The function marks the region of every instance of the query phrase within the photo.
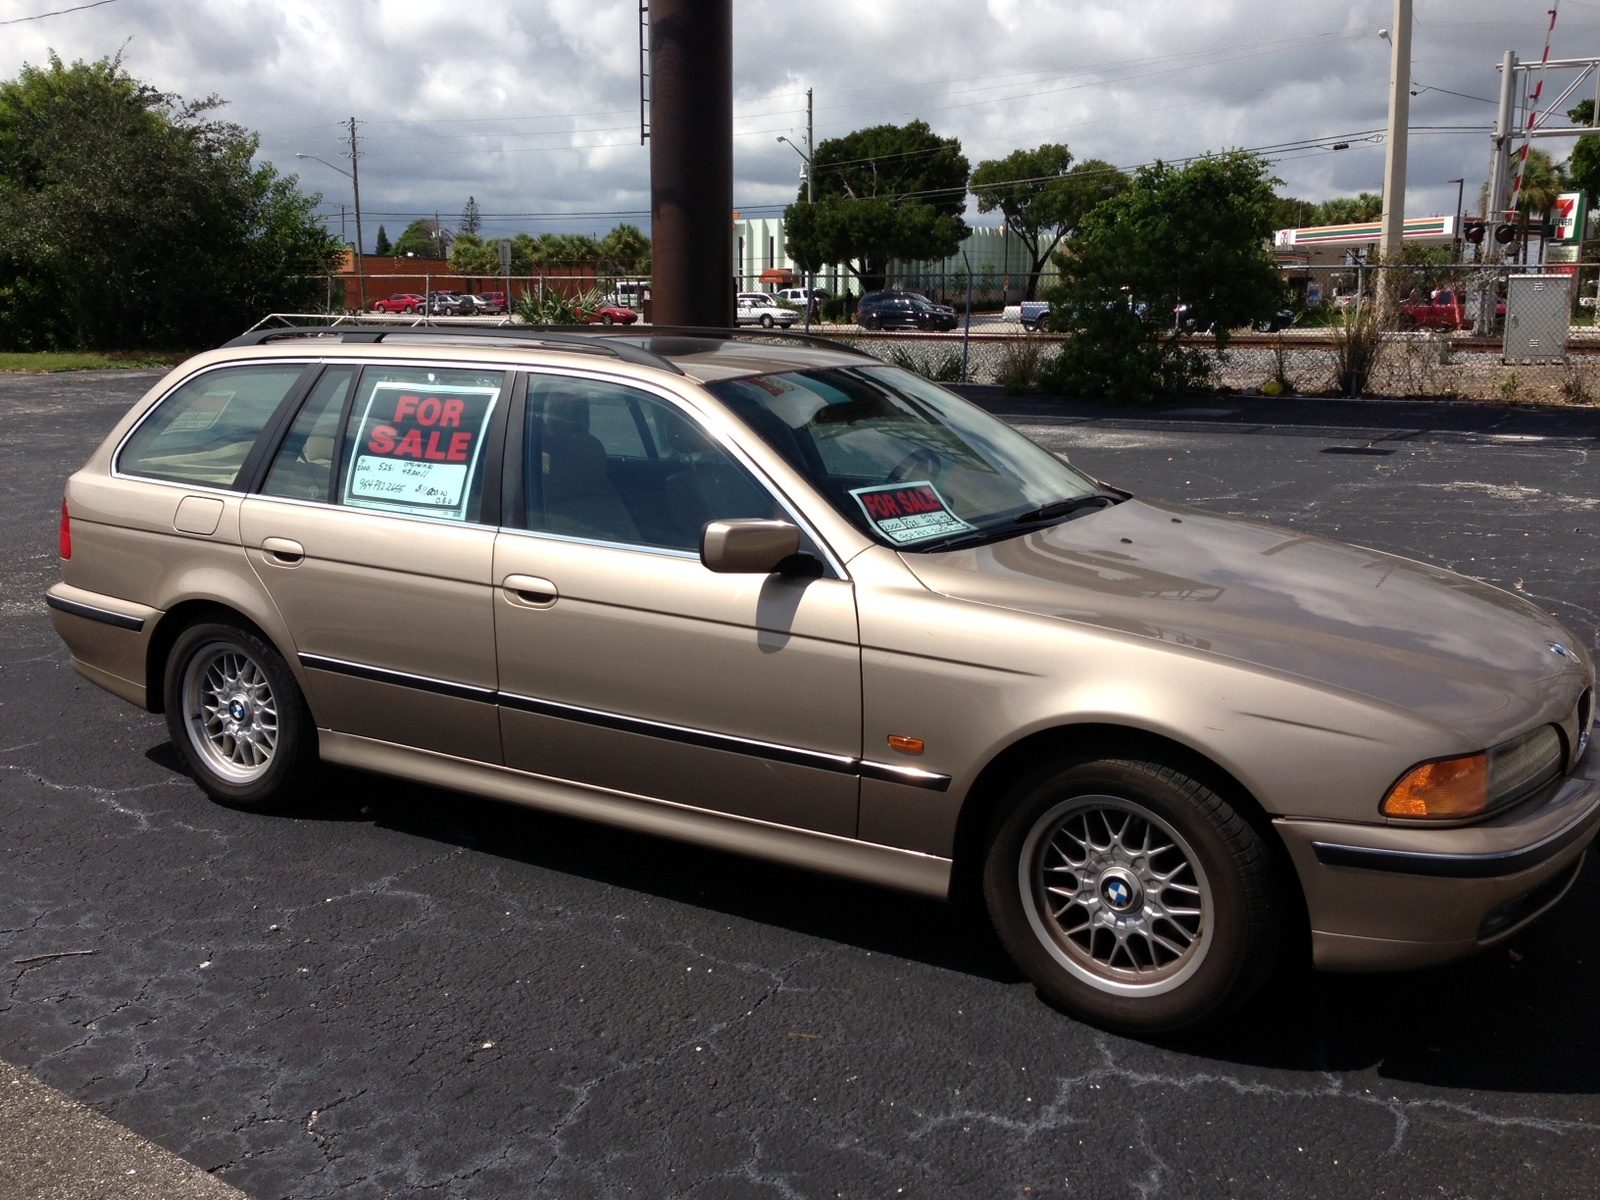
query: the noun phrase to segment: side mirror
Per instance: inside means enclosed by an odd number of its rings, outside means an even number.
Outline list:
[[[754,519],[715,520],[706,524],[702,532],[700,557],[705,567],[713,572],[769,574],[799,552],[800,530],[795,524],[781,520]]]

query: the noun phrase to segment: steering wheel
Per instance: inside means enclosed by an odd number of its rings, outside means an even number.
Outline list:
[[[938,452],[928,447],[923,447],[915,450],[904,457],[887,475],[886,482],[896,483],[915,478],[925,478],[931,481],[936,477],[942,466],[942,459]]]

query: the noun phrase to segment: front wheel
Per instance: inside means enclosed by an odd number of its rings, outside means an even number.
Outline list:
[[[1073,1013],[1103,1026],[1140,1034],[1171,1032],[1222,1018],[1252,994],[1274,966],[1282,931],[1275,902],[1274,860],[1259,833],[1224,798],[1203,784],[1161,764],[1134,760],[1102,760],[1045,768],[1021,782],[997,819],[984,867],[984,893],[991,917],[1007,951],[1046,996]]]
[[[236,625],[218,622],[193,625],[178,636],[167,661],[164,677],[164,701],[169,731],[200,787],[215,800],[237,808],[260,811],[281,805],[309,781],[317,760],[315,726],[297,682],[276,650],[254,633]]]

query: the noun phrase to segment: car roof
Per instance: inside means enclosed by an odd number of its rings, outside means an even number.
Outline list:
[[[595,356],[603,356],[707,383],[745,376],[825,367],[882,365],[878,357],[831,340],[802,334],[762,331],[659,327],[617,333],[617,327],[557,326],[405,326],[329,323],[257,328],[227,343],[222,349],[254,348],[320,353],[335,346],[382,352],[383,357],[414,355],[429,348],[448,349],[453,356],[465,350],[479,350],[500,360],[526,356],[548,365],[553,353],[576,365],[593,366]]]

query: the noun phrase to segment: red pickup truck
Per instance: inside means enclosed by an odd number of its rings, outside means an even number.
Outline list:
[[[1402,301],[1399,311],[1400,324],[1405,327],[1430,327],[1461,328],[1473,324],[1475,319],[1468,311],[1468,294],[1456,290],[1442,289],[1432,292],[1428,298]],[[1496,319],[1503,318],[1507,309],[1504,298],[1496,298]]]

